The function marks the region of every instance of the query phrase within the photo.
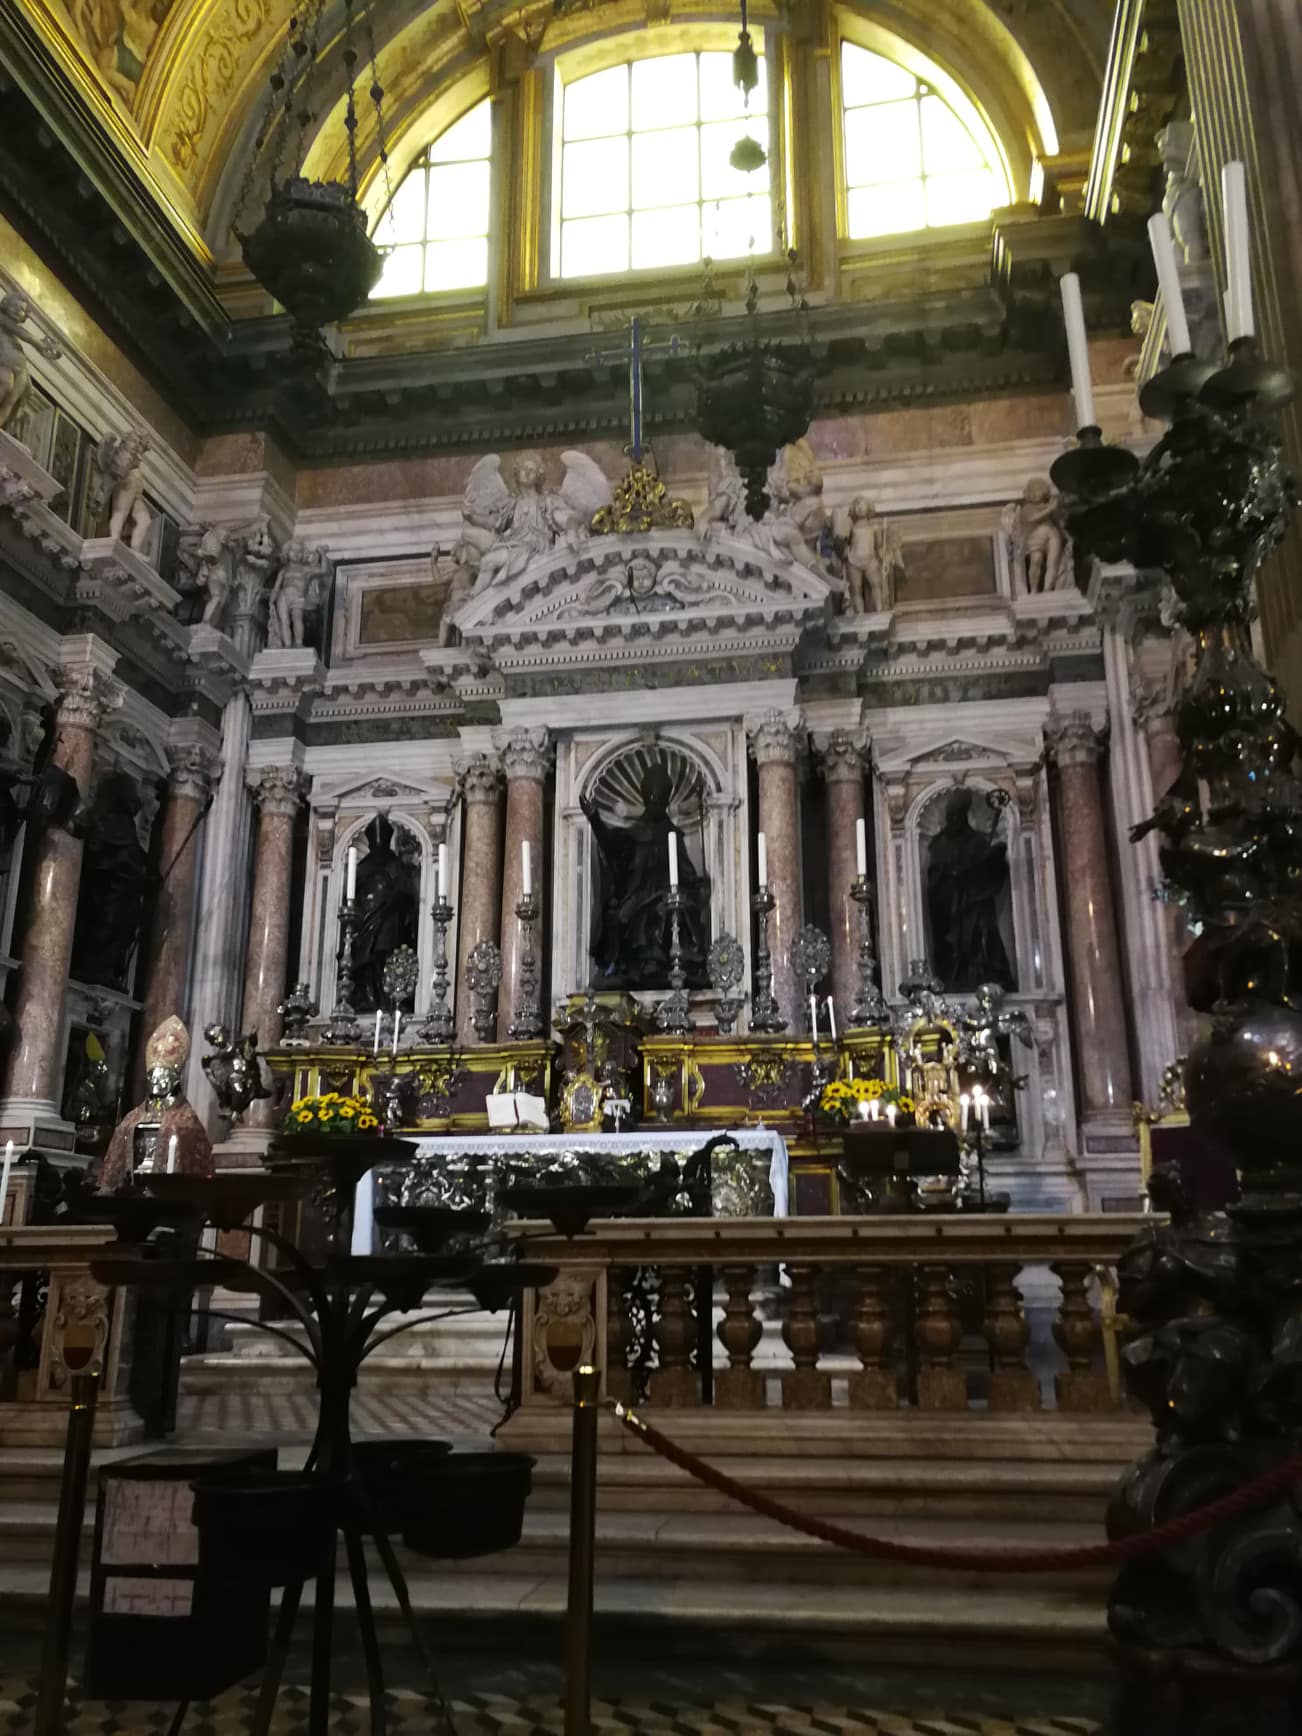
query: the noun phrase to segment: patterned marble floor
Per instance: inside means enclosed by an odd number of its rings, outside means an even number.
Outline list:
[[[593,1701],[593,1730],[653,1736],[776,1736],[780,1733],[821,1733],[825,1736],[1102,1736],[1102,1727],[1089,1719],[1020,1716],[1012,1720],[984,1713],[930,1712],[923,1714],[815,1703],[787,1705],[731,1697],[712,1704],[672,1705],[661,1699],[621,1698]],[[480,1693],[453,1700],[452,1710],[457,1736],[556,1736],[564,1728],[561,1708],[552,1696],[517,1697]],[[64,1728],[67,1736],[165,1736],[175,1707],[80,1701],[71,1696]],[[255,1696],[250,1692],[233,1691],[210,1704],[191,1707],[182,1727],[182,1736],[242,1736],[251,1726]],[[389,1726],[395,1736],[433,1736],[439,1727],[433,1707],[421,1693],[387,1694]],[[0,1680],[0,1736],[27,1736],[32,1729],[36,1694],[29,1683]],[[337,1695],[333,1700],[331,1736],[365,1736],[370,1726],[364,1697]],[[273,1720],[273,1736],[299,1736],[306,1730],[307,1696],[303,1689],[283,1690]]]
[[[237,1390],[220,1394],[182,1395],[178,1409],[176,1438],[190,1444],[229,1444],[232,1436],[273,1435],[285,1441],[309,1440],[316,1425],[317,1405],[315,1393],[273,1394]],[[356,1436],[414,1434],[462,1439],[485,1437],[504,1413],[491,1392],[457,1392],[444,1395],[370,1395],[363,1388],[354,1395],[351,1412],[353,1432]]]

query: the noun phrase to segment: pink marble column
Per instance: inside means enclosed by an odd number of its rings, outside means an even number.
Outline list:
[[[546,945],[548,937],[543,860],[544,814],[544,784],[551,757],[548,733],[544,727],[506,733],[495,741],[507,782],[505,833],[502,876],[501,923],[502,981],[498,1005],[498,1041],[506,1041],[515,1012],[519,982],[520,928],[516,910],[523,893],[522,846],[526,841],[531,845],[533,894],[539,913],[534,932],[534,950],[539,962],[539,983],[545,984],[547,974]]]
[[[130,1098],[133,1103],[143,1097],[145,1085],[144,1048],[152,1032],[171,1014],[185,1018],[187,982],[196,906],[196,883],[203,819],[221,763],[216,751],[194,741],[169,748],[170,774],[162,812],[159,863],[163,877],[154,908],[146,954],[147,964]]]
[[[805,738],[801,714],[771,711],[748,729],[758,775],[758,830],[766,834],[769,888],[775,899],[768,930],[773,969],[773,991],[781,1015],[793,1031],[803,1029],[808,1017],[797,1003],[801,1000],[790,958],[791,944],[802,923],[802,888],[797,763]]]
[[[857,825],[865,816],[863,738],[846,731],[835,731],[821,747],[826,793],[828,893],[832,955],[832,990],[840,1030],[849,1028],[851,1009],[857,998],[857,964],[859,941],[859,908],[849,892],[857,874]]]
[[[30,919],[23,940],[14,1017],[14,1035],[5,1084],[5,1117],[13,1126],[0,1127],[0,1136],[26,1141],[32,1137],[33,1121],[22,1116],[57,1116],[56,1099],[62,1067],[63,1008],[71,957],[83,852],[82,840],[61,827],[49,825],[35,844]],[[94,641],[67,642],[63,662],[52,763],[75,780],[83,798],[89,796],[96,751],[96,732],[108,712],[122,703],[122,689],[110,673],[116,656]]]
[[[1058,804],[1062,852],[1061,869],[1080,1118],[1083,1123],[1121,1117],[1129,1127],[1132,1089],[1117,923],[1109,869],[1103,803],[1099,771],[1100,737],[1088,714],[1079,711],[1054,722],[1045,731],[1058,771]]]
[[[501,912],[502,854],[502,777],[497,761],[480,753],[463,768],[458,779],[463,807],[462,860],[457,914],[458,928],[455,986],[458,1042],[464,1046],[478,1041],[472,1022],[473,1003],[467,973],[471,950],[482,940],[499,943]]]
[[[279,1039],[281,1020],[277,1010],[285,995],[289,934],[289,913],[295,820],[303,792],[303,776],[296,766],[269,766],[248,775],[258,812],[249,928],[240,1029],[244,1032],[257,1031],[259,1048],[271,1047]],[[251,1106],[245,1124],[252,1128],[272,1126],[277,1116],[270,1098]]]

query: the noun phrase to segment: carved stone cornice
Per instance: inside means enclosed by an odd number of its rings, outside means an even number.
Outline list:
[[[866,732],[837,729],[825,737],[815,737],[815,746],[820,755],[825,780],[829,783],[851,783],[863,780],[868,742]]]
[[[548,729],[538,726],[530,729],[497,731],[493,736],[493,745],[499,756],[507,780],[530,779],[540,782],[544,780],[552,762],[553,754]]]
[[[305,792],[305,777],[299,767],[271,765],[248,771],[246,781],[263,816],[293,818],[297,813]]]
[[[1075,711],[1060,717],[1053,717],[1045,724],[1045,738],[1048,751],[1059,768],[1094,765],[1102,752],[1106,739],[1106,729],[1099,729],[1086,711]]]
[[[748,719],[746,725],[750,750],[758,766],[779,763],[795,764],[806,744],[806,736],[803,713],[797,710],[786,712],[774,709],[755,719]]]
[[[169,792],[173,797],[206,803],[222,771],[222,756],[215,750],[196,743],[169,745],[166,751],[169,764]]]
[[[491,755],[481,753],[475,755],[457,769],[457,782],[462,798],[468,806],[481,805],[495,805],[499,798],[502,786],[502,774],[500,765]]]

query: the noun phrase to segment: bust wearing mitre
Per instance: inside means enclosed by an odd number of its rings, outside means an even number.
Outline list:
[[[174,1172],[207,1177],[213,1174],[212,1146],[205,1127],[183,1093],[182,1080],[190,1049],[189,1033],[180,1018],[173,1013],[156,1028],[146,1045],[147,1097],[119,1122],[109,1143],[100,1172],[98,1191],[107,1194],[128,1187],[137,1175],[166,1171],[172,1138],[176,1139]]]

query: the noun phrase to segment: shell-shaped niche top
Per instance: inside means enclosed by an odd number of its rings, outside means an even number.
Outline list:
[[[597,778],[593,793],[598,806],[604,812],[625,819],[641,815],[645,805],[641,792],[644,777],[654,762],[659,762],[670,778],[671,790],[669,811],[675,822],[686,830],[699,819],[703,797],[709,797],[700,767],[676,746],[639,743],[612,761]]]
[[[187,1028],[179,1016],[172,1014],[158,1025],[150,1037],[146,1047],[146,1065],[148,1069],[165,1068],[179,1070],[185,1066],[190,1050],[190,1038]]]

